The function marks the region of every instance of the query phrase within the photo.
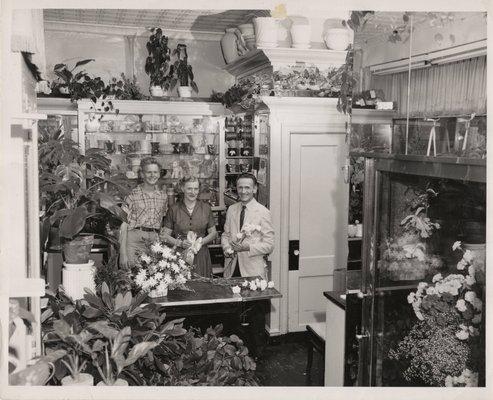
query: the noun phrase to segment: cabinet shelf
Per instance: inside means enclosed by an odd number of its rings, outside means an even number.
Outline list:
[[[254,158],[254,156],[226,156],[226,159],[250,159]]]

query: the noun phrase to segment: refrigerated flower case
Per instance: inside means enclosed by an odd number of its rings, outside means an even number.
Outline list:
[[[345,385],[374,386],[484,386],[485,350],[484,310],[485,288],[486,160],[447,159],[366,153],[365,158],[363,255],[361,274],[351,283],[348,278],[346,326]]]

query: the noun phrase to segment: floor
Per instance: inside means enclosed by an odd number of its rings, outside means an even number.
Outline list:
[[[306,386],[306,375],[307,351],[305,339],[305,332],[302,333],[289,334],[276,338],[271,338],[257,361],[257,376],[261,386]],[[319,369],[323,367],[323,363],[316,353],[314,355],[312,370],[312,386],[318,385],[323,386],[317,380]]]

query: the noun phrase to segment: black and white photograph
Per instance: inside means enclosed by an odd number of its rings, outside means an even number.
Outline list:
[[[491,272],[487,272],[491,217],[487,210],[487,55],[489,3],[484,1],[375,1],[263,0],[107,1],[2,0],[0,179],[1,399],[237,398],[377,399],[490,398],[492,371],[487,330]]]

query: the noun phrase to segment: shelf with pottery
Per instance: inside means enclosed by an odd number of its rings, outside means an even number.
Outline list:
[[[302,49],[274,47],[275,48],[260,48],[250,51],[232,62],[226,65],[223,69],[235,76],[243,76],[251,74],[270,67],[276,70],[283,66],[290,66],[302,63],[309,65],[314,65],[320,68],[339,67],[345,63],[346,56],[347,52],[327,49],[316,49],[306,48]]]
[[[142,158],[152,156],[157,158],[163,169],[162,181],[176,186],[179,179],[187,173],[194,176],[216,193],[214,197],[214,207],[224,207],[223,191],[225,187],[224,120],[225,110],[223,106],[217,103],[199,102],[175,102],[113,100],[113,111],[94,113],[93,102],[86,100],[77,101],[78,113],[78,142],[83,154],[87,148],[98,148],[105,150],[111,161],[112,169],[122,172],[132,184],[136,183]],[[97,129],[93,129],[88,123],[94,114],[101,116]]]

